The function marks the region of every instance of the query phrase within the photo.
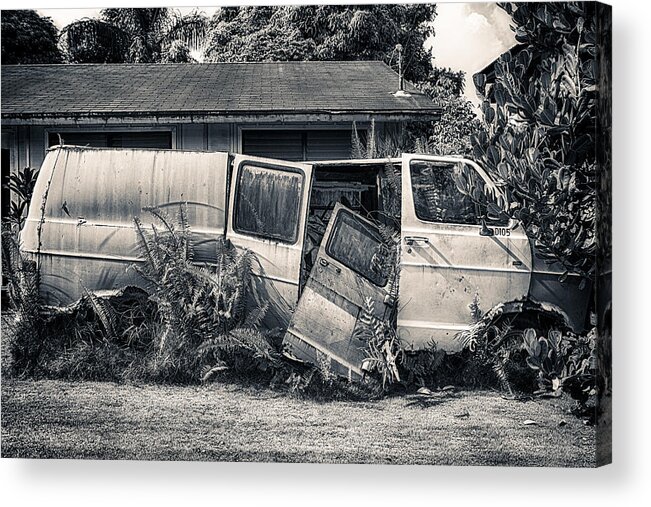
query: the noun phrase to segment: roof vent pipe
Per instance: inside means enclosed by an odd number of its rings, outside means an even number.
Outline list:
[[[411,95],[404,90],[404,79],[402,69],[402,52],[403,48],[401,44],[396,44],[395,50],[398,54],[398,80],[399,78],[398,87],[398,91],[393,94],[396,97],[408,97]]]

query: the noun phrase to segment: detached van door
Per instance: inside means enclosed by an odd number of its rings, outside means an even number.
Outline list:
[[[477,196],[491,194],[497,199],[505,198],[479,165],[469,160],[421,155],[403,155],[402,178],[401,248],[398,327],[399,336],[406,346],[419,350],[434,340],[440,349],[452,352],[461,348],[455,335],[473,323],[469,307],[476,294],[479,298],[481,310],[487,311],[497,304],[524,298],[528,293],[532,267],[532,256],[529,240],[520,222],[506,218],[487,220],[483,226],[481,217],[487,214],[485,206],[477,206],[467,193],[472,191]]]
[[[265,318],[265,324],[271,327],[286,328],[299,296],[299,283],[310,191],[312,180],[312,167],[308,164],[239,155],[234,157],[229,206],[229,213],[226,236],[236,246],[252,250],[258,260],[253,267],[256,296],[259,302],[269,301],[269,310]]]
[[[377,228],[371,222],[338,203],[334,209],[319,249],[317,258],[283,341],[283,352],[291,358],[316,364],[326,359],[333,371],[348,378],[359,378],[363,377],[362,364],[368,357],[366,337],[358,331],[371,328],[373,319],[382,320],[391,309],[390,302],[385,303],[391,282],[387,264],[389,257],[388,250]]]

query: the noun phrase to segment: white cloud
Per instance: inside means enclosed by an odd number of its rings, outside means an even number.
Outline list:
[[[438,3],[437,8],[438,15],[434,22],[435,36],[427,40],[433,49],[434,65],[440,67],[448,67],[454,70],[463,70],[466,74],[466,96],[473,101],[477,101],[471,80],[473,75],[515,44],[515,40],[509,25],[510,17],[494,3]]]

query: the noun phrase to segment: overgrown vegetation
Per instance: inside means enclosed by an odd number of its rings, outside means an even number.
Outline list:
[[[367,399],[379,396],[382,391],[377,382],[352,383],[335,375],[325,357],[315,366],[293,364],[281,357],[277,343],[260,324],[269,303],[258,301],[252,281],[253,252],[238,249],[221,237],[214,242],[216,264],[199,266],[193,262],[192,237],[184,209],[180,207],[174,219],[157,209],[149,209],[153,222],[147,227],[138,219],[134,224],[140,243],[142,262],[132,266],[146,281],[147,289],[125,288],[108,295],[99,295],[89,291],[73,306],[63,309],[44,308],[39,298],[37,273],[34,264],[21,256],[12,230],[3,232],[3,270],[13,311],[2,320],[8,337],[9,361],[3,361],[3,374],[19,378],[47,377],[74,380],[136,381],[187,384],[219,380],[262,383],[285,390],[291,395],[325,400],[340,399]]]
[[[14,312],[3,320],[11,335],[9,346],[11,360],[4,373],[16,377],[48,377],[68,379],[160,382],[188,384],[218,380],[261,383],[287,391],[291,395],[322,400],[375,398],[397,389],[411,391],[421,386],[500,387],[514,396],[516,392],[557,396],[566,391],[585,409],[585,403],[605,382],[597,377],[595,333],[582,337],[552,329],[545,335],[531,328],[521,331],[513,324],[513,317],[499,314],[499,309],[483,314],[478,296],[468,305],[476,324],[460,336],[465,349],[460,354],[446,354],[433,344],[419,354],[405,351],[396,333],[396,311],[381,320],[376,319],[372,301],[367,302],[356,332],[367,344],[368,356],[362,368],[369,374],[365,382],[350,382],[334,374],[327,357],[323,355],[316,365],[295,364],[282,357],[275,342],[260,325],[268,304],[258,301],[252,285],[253,253],[235,248],[224,239],[215,240],[216,264],[196,265],[193,261],[192,237],[183,206],[173,219],[156,209],[149,209],[153,223],[148,226],[137,220],[134,225],[140,241],[143,262],[132,267],[147,281],[147,291],[127,287],[105,298],[88,291],[73,307],[57,311],[43,308],[38,295],[38,278],[34,263],[23,259],[9,229],[3,235],[3,273]],[[379,225],[390,261],[389,296],[397,300],[398,250],[397,232],[390,227]]]
[[[8,338],[8,346],[5,350],[9,352],[9,372],[18,377],[27,377],[38,371],[40,357],[44,342],[42,333],[43,325],[43,320],[38,289],[38,276],[35,263],[22,257],[15,236],[15,230],[3,223],[2,230],[2,278],[6,288],[7,303],[13,309],[12,318],[3,322],[3,332]],[[3,313],[7,311],[3,303]]]
[[[482,109],[487,131],[473,136],[474,155],[476,159],[507,194],[510,208],[506,211],[521,220],[536,242],[540,255],[550,262],[559,262],[569,271],[578,273],[591,280],[594,276],[596,252],[595,231],[598,165],[595,133],[599,93],[600,65],[605,64],[597,58],[598,36],[610,38],[609,34],[598,34],[598,5],[584,2],[566,4],[554,3],[506,3],[502,6],[512,17],[519,46],[496,61],[494,84],[487,86],[486,75],[476,75],[475,86],[484,99]]]
[[[29,167],[25,167],[9,175],[2,183],[3,188],[9,190],[13,198],[10,202],[7,215],[3,217],[3,225],[17,230],[21,229],[27,216],[30,201],[36,182],[39,171]]]

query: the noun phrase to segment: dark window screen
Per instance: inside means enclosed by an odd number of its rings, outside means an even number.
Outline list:
[[[65,145],[97,147],[151,148],[166,149],[172,149],[172,131],[125,131],[123,132],[63,132],[59,133],[53,132],[49,133],[48,140],[50,146],[59,145],[59,135]]]
[[[244,165],[240,168],[235,209],[234,227],[236,231],[288,243],[294,243],[297,239],[301,201],[304,177],[302,173],[249,165]]]
[[[349,159],[352,153],[351,130],[345,129],[301,130],[278,129],[261,129],[257,130],[243,130],[242,135],[242,152],[248,155],[293,161],[316,160],[326,160]],[[364,138],[365,131],[360,131],[360,138]]]
[[[388,258],[388,252],[378,231],[348,212],[342,210],[338,215],[327,246],[328,255],[367,279],[376,285],[382,287],[387,284],[386,262]]]

